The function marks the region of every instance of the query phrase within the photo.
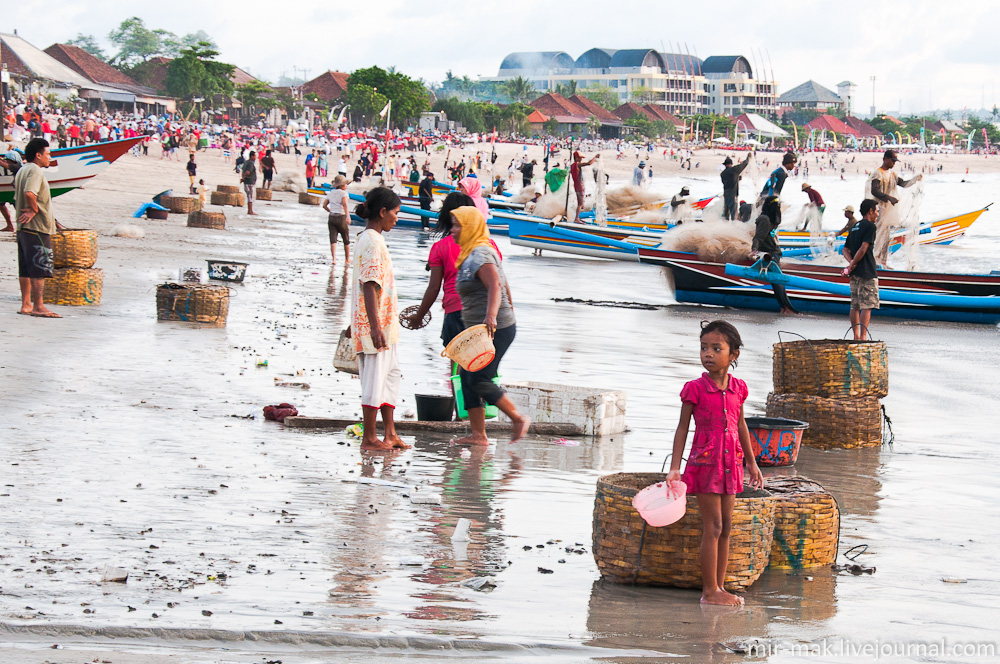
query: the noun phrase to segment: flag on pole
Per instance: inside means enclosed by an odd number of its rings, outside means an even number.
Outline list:
[[[492,132],[491,139],[491,145],[496,143],[495,142],[497,136],[496,129],[495,127],[494,127]]]
[[[385,107],[380,111],[379,116],[381,118],[385,118],[388,112],[390,111],[391,107],[391,100],[389,100]]]

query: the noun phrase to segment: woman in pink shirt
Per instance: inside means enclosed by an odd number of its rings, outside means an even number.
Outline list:
[[[460,192],[453,192],[446,197],[438,214],[436,231],[444,236],[434,244],[430,251],[426,269],[431,273],[429,282],[418,310],[409,320],[411,326],[417,326],[424,316],[432,307],[443,287],[443,306],[445,313],[441,336],[444,347],[465,327],[461,318],[462,304],[455,287],[457,272],[456,261],[461,251],[460,247],[451,235],[452,220],[450,215],[451,211],[460,207],[475,205],[472,198]],[[501,254],[494,242],[494,248],[499,256]]]

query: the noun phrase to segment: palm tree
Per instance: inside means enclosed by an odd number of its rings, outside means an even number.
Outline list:
[[[535,97],[536,93],[533,84],[525,78],[519,76],[505,83],[506,93],[516,102],[525,103]]]
[[[562,83],[556,85],[555,92],[564,97],[569,97],[577,93],[578,88],[578,84],[576,80],[571,80],[564,84]]]
[[[601,123],[595,115],[591,115],[588,120],[587,125],[587,129],[591,136],[596,136],[599,134]]]
[[[1000,118],[1000,107],[994,105],[991,110],[990,117],[992,121],[996,121],[999,116]]]

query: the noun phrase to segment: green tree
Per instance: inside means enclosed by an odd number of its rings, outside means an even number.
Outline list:
[[[87,52],[97,58],[103,61],[107,61],[107,56],[97,42],[93,35],[85,35],[79,32],[76,37],[66,42],[67,44],[76,46]]]
[[[600,85],[595,83],[583,89],[580,94],[608,110],[613,110],[620,105],[618,94],[609,87]]]
[[[527,135],[531,129],[526,119],[534,109],[531,107],[521,103],[512,103],[504,108],[501,113],[501,117],[507,129],[515,134]]]
[[[588,131],[591,136],[598,136],[601,128],[601,123],[595,115],[590,115],[587,123],[587,127]]]
[[[645,86],[637,86],[632,89],[631,96],[631,101],[642,104],[651,103],[655,100],[655,93],[653,93],[651,89]]]
[[[556,85],[555,90],[556,93],[564,97],[569,97],[577,93],[578,88],[578,84],[576,80],[570,80],[566,83],[560,83]]]
[[[242,103],[247,114],[255,116],[262,111],[268,111],[278,106],[278,101],[274,90],[264,82],[257,80],[247,84],[236,86],[235,95]]]
[[[1000,116],[1000,109],[997,105],[993,105],[993,106],[990,112],[990,121],[996,121]]]
[[[344,96],[346,102],[350,107],[353,116],[361,118],[363,123],[372,124],[379,113],[389,100],[386,96],[376,91],[373,87],[353,81],[353,73]]]
[[[179,57],[172,60],[168,66],[165,86],[168,93],[175,97],[193,101],[198,97],[209,101],[216,95],[227,95],[232,93],[234,88],[231,77],[235,68],[232,65],[215,61],[218,52],[209,48],[207,42],[197,46],[181,50]]]
[[[353,71],[348,80],[346,95],[354,113],[359,114],[371,122],[373,114],[377,114],[385,105],[385,100],[375,110],[370,107],[376,98],[387,100],[392,99],[392,120],[401,125],[417,118],[431,107],[431,95],[423,84],[399,72],[382,70],[379,66]],[[352,94],[353,86],[359,89]],[[356,106],[352,99],[358,102]]]
[[[505,87],[507,93],[515,102],[524,103],[533,99],[538,95],[532,83],[523,77],[519,76],[506,82]]]
[[[110,42],[118,47],[118,51],[109,62],[118,67],[127,69],[161,54],[163,46],[160,37],[154,31],[147,28],[141,18],[134,17],[123,20],[120,25],[109,33],[108,38]]]
[[[543,125],[546,133],[553,136],[557,134],[559,129],[559,123],[557,119],[551,116]]]

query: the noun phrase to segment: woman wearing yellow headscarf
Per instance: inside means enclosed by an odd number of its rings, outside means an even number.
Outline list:
[[[454,442],[462,444],[488,445],[485,429],[485,402],[497,407],[512,420],[513,426],[511,443],[525,436],[531,421],[519,412],[500,386],[492,381],[497,376],[499,363],[515,338],[516,324],[508,284],[498,256],[491,242],[483,215],[476,207],[461,207],[451,211],[452,233],[461,250],[457,261],[456,290],[462,301],[462,319],[465,327],[484,323],[493,339],[496,353],[492,362],[478,372],[460,371],[462,390],[472,432],[470,436]]]

